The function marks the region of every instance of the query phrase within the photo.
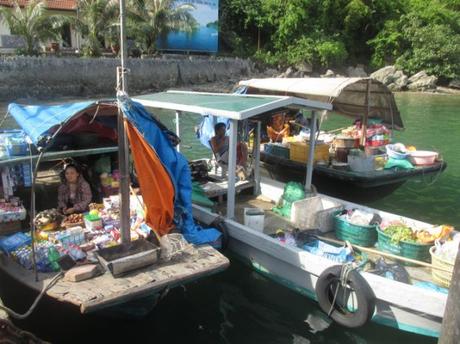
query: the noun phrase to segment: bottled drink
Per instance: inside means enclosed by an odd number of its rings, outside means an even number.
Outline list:
[[[60,268],[58,261],[60,257],[60,255],[59,253],[54,246],[50,246],[48,250],[48,259],[51,267],[53,271],[58,271]]]

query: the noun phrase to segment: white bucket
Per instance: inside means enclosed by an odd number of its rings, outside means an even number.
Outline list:
[[[264,210],[259,208],[244,208],[244,225],[258,231],[263,232],[264,226]]]

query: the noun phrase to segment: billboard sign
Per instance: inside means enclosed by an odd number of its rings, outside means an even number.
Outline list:
[[[190,30],[182,30],[170,31],[158,39],[157,46],[160,50],[190,51],[216,53],[218,50],[218,8],[219,0],[176,0],[173,4],[173,9],[185,9],[190,14],[188,26],[193,28]]]

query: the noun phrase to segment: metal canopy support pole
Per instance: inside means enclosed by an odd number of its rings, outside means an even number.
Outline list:
[[[228,181],[227,204],[227,212],[226,216],[230,219],[234,218],[235,208],[235,183],[236,163],[237,137],[237,133],[238,121],[233,118],[230,122],[229,152],[228,163]]]
[[[363,122],[361,128],[362,126],[361,145],[365,147],[366,141],[367,132],[369,113],[370,115],[370,101],[371,83],[371,79],[368,79],[366,91],[365,102],[366,110],[364,116]]]
[[[121,231],[121,239],[122,243],[129,243],[131,239],[130,232],[130,219],[129,217],[130,211],[129,178],[128,143],[125,128],[124,116],[119,105],[118,124],[119,168],[120,170],[120,209],[121,215],[120,219]],[[120,38],[121,42],[120,46],[121,50],[121,67],[119,67],[117,75],[121,80],[121,91],[126,95],[128,87],[127,80],[127,71],[125,66],[125,62],[127,58],[127,50],[125,26],[125,0],[120,0]]]
[[[259,196],[260,192],[260,140],[261,126],[261,122],[257,121],[255,130],[254,141],[254,159],[255,163],[254,168],[254,180],[255,184],[254,189],[254,194]]]
[[[176,120],[176,134],[179,138],[180,136],[180,124],[179,120],[180,120],[181,111],[176,111],[175,116],[176,114],[175,122]],[[176,147],[177,151],[180,152],[180,142]]]
[[[317,115],[317,111],[312,111],[310,126],[310,130],[309,153],[307,163],[306,180],[305,187],[307,191],[312,191],[311,184],[312,186],[312,182],[313,166],[315,149],[316,137],[316,127]]]

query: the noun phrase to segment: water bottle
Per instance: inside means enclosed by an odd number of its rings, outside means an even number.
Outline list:
[[[58,261],[60,257],[60,255],[59,253],[54,246],[50,246],[48,250],[48,260],[50,264],[50,266],[53,271],[57,271],[60,270],[60,265],[59,267]]]

